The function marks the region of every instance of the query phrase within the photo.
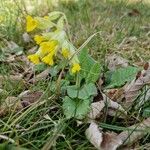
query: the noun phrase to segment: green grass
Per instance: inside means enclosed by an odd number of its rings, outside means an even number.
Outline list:
[[[116,2],[108,0],[104,1],[96,0],[87,0],[86,3],[72,4],[68,6],[62,5],[54,10],[59,10],[64,12],[68,18],[70,33],[73,43],[78,47],[91,35],[101,30],[101,34],[93,38],[87,46],[90,50],[90,54],[104,66],[105,59],[106,55],[114,53],[119,54],[125,58],[129,59],[131,63],[142,61],[140,60],[146,61],[150,60],[149,34],[148,36],[147,34],[149,30],[150,14],[149,12],[150,6],[141,3],[128,5],[125,2],[121,1]],[[5,135],[16,141],[14,144],[30,149],[37,150],[42,149],[47,142],[52,144],[53,149],[62,150],[93,150],[95,149],[88,141],[85,137],[84,132],[88,125],[89,124],[84,124],[77,127],[76,120],[72,119],[70,120],[66,120],[63,114],[61,106],[62,104],[62,97],[56,99],[55,94],[50,91],[51,82],[48,80],[44,81],[40,81],[35,84],[26,87],[23,83],[16,83],[6,80],[0,87],[7,91],[10,96],[16,96],[23,91],[28,89],[33,90],[40,90],[44,93],[40,102],[36,105],[31,106],[29,109],[22,110],[17,113],[13,111],[0,119],[0,134]],[[24,48],[24,52],[27,53],[29,48],[33,46],[34,43],[24,44],[22,40],[22,35],[25,30],[24,21],[25,20],[21,19],[21,25],[17,23],[18,13],[21,18],[25,18],[22,10],[23,6],[18,3],[18,5],[13,5],[13,9],[2,0],[0,0],[1,7],[0,10],[6,15],[5,20],[2,24],[2,28],[0,28],[0,39],[2,39],[0,53],[5,55],[5,52],[2,51],[3,43],[6,40],[12,40]],[[128,118],[119,120],[107,116],[107,112],[101,120],[100,127],[103,127],[107,131],[114,131],[119,132],[127,129],[127,126],[131,125],[130,122],[137,118],[141,121],[144,119],[141,114],[139,117],[139,111],[132,110],[129,114]],[[8,75],[12,73],[14,68],[10,62],[8,64],[0,62],[0,75]],[[149,135],[145,137],[143,142],[139,143],[141,149],[146,146],[146,144],[150,142]],[[129,39],[129,37],[136,37],[136,41],[129,41],[121,46],[120,45],[125,38]],[[139,10],[139,15],[135,16],[131,16],[127,15],[134,9]],[[41,16],[42,6],[39,11],[32,14]],[[0,143],[7,143],[6,140],[0,140]],[[49,119],[45,119],[45,115],[49,115]],[[45,9],[42,15],[46,14]],[[1,102],[6,98],[2,97]],[[52,10],[50,7],[47,11]],[[56,144],[55,140],[58,137]],[[138,122],[136,119],[134,123]]]

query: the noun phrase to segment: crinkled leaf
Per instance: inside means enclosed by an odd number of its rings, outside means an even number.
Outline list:
[[[93,83],[97,81],[100,75],[100,64],[98,63],[94,63],[94,64],[91,68],[88,74],[87,79],[86,78],[87,83],[93,82]]]
[[[55,67],[51,67],[50,70],[50,74],[53,78],[54,77],[58,74],[59,70],[58,66],[53,66]]]
[[[62,17],[58,20],[57,24],[57,28],[61,30],[63,30],[64,26],[64,17]]]
[[[86,84],[79,92],[79,94],[78,98],[81,99],[87,99],[91,96],[93,96],[97,94],[97,90],[95,85],[92,83],[88,83],[90,84]]]
[[[38,22],[38,28],[42,30],[51,28],[55,26],[56,25],[52,22],[50,21],[52,20],[47,19],[49,20],[45,20],[44,18],[39,17],[35,17],[35,18]]]
[[[78,93],[77,86],[75,85],[73,86],[68,86],[67,88],[67,92],[68,96],[72,98],[76,98]]]
[[[81,65],[82,70],[81,70],[80,74],[82,78],[85,78],[86,82],[87,83],[96,82],[99,77],[101,68],[100,69],[100,64],[93,59],[88,53],[87,49],[83,49],[80,53],[79,56],[79,58]]]
[[[34,70],[39,73],[45,70],[47,67],[44,63],[39,63],[41,64],[38,64],[34,66]]]
[[[63,107],[64,113],[67,119],[69,119],[73,117],[77,118],[78,119],[83,119],[84,117],[88,112],[90,107],[89,108],[90,102],[92,100],[88,99],[86,100],[72,99],[66,96],[64,99],[63,103]]]
[[[128,82],[134,79],[136,75],[139,70],[138,68],[130,66],[129,66],[125,68],[121,68],[114,70],[116,71],[108,71],[105,76],[106,80],[106,88],[110,88],[119,87],[123,85],[127,82]]]
[[[67,89],[67,93],[70,98],[77,98],[78,97],[80,99],[85,100],[89,98],[91,96],[93,96],[97,94],[97,90],[95,85],[92,83],[88,83],[90,84],[86,84],[81,88],[79,89],[78,90],[76,85],[72,86],[68,86]]]
[[[58,11],[54,11],[48,14],[50,20],[52,21],[58,18],[59,16],[60,18],[60,12]]]

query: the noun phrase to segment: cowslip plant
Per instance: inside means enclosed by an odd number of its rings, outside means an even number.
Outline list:
[[[54,11],[48,14],[48,16],[42,17],[37,17],[27,16],[26,21],[27,19],[26,29],[28,33],[32,31],[37,34],[33,37],[35,41],[38,46],[37,52],[28,56],[29,60],[36,65],[40,65],[43,64],[47,65],[50,69],[50,73],[53,78],[51,89],[54,92],[56,89],[58,82],[58,80],[54,80],[57,78],[60,79],[60,75],[57,75],[60,69],[64,71],[65,75],[63,79],[59,82],[61,89],[61,94],[63,98],[63,107],[64,113],[67,119],[74,117],[78,119],[83,119],[89,111],[90,103],[92,102],[93,98],[97,93],[97,89],[95,84],[99,76],[100,72],[100,64],[93,59],[88,53],[88,50],[82,47],[82,49],[77,49],[69,39],[69,36],[65,30],[65,21],[67,25],[67,21],[66,17],[63,13]]]

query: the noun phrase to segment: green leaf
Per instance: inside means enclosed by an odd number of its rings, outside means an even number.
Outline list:
[[[114,70],[116,71],[111,72],[113,71],[108,71],[105,76],[106,80],[106,88],[110,88],[119,87],[125,84],[125,83],[130,81],[133,80],[139,70],[138,68],[130,66],[129,66],[125,68],[121,68]]]
[[[80,74],[82,78],[85,78],[86,82],[87,83],[96,82],[99,77],[101,68],[100,69],[100,64],[93,59],[88,53],[87,49],[83,49],[80,53],[79,55],[79,59],[81,64],[81,69],[82,67]]]
[[[75,85],[71,86],[68,86],[67,88],[67,92],[68,96],[72,98],[76,98],[78,93],[77,86]]]
[[[51,28],[55,26],[55,24],[53,22],[52,23],[50,19],[45,20],[44,18],[39,17],[35,17],[35,18],[38,22],[38,28],[42,30]]]
[[[11,50],[13,52],[18,56],[23,54],[23,47],[17,47]]]
[[[79,95],[78,98],[81,99],[87,99],[91,96],[97,95],[97,91],[96,86],[92,83],[91,83],[84,85],[84,87],[79,91]]]
[[[97,95],[97,91],[96,86],[92,83],[88,83],[90,84],[85,84],[82,88],[78,89],[76,85],[70,86],[67,87],[67,93],[70,98],[77,98],[78,97],[80,99],[85,100],[89,98],[91,96]]]
[[[143,115],[141,116],[146,117],[150,117],[150,107],[146,108],[145,108],[143,112]]]
[[[50,75],[53,77],[57,76],[57,74],[59,71],[59,70],[58,66],[53,66],[55,67],[51,67],[50,70]]]
[[[58,11],[54,11],[48,14],[49,18],[51,21],[55,20],[59,17],[61,13]]]
[[[62,17],[58,20],[57,24],[57,28],[61,30],[63,30],[64,26],[64,17]]]
[[[45,70],[47,67],[44,63],[39,63],[41,64],[38,64],[34,66],[34,70],[39,73]]]
[[[97,81],[97,80],[100,76],[100,64],[98,63],[94,63],[94,64],[91,68],[89,72],[86,80],[87,80],[87,83],[93,82],[93,83]]]
[[[77,118],[78,119],[83,119],[88,112],[90,107],[89,108],[90,102],[92,100],[88,99],[86,100],[72,99],[66,96],[64,99],[63,103],[63,107],[64,113],[67,119],[69,119],[73,117]]]

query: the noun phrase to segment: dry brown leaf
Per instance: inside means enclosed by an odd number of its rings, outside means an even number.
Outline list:
[[[132,144],[138,140],[142,138],[144,137],[142,136],[144,136],[148,133],[146,132],[149,128],[150,130],[150,118],[147,118],[147,119],[142,122],[143,123],[133,125],[128,128],[131,130],[127,131],[124,131],[118,135],[118,139],[121,139],[123,144],[123,145]]]
[[[99,99],[99,101],[97,102],[93,102],[91,105],[91,109],[88,115],[88,119],[90,119],[87,121],[91,122],[89,121],[100,117],[102,109],[106,106],[109,108],[107,109],[111,108],[121,112],[125,114],[127,114],[127,113],[123,108],[121,105],[116,102],[113,101],[108,97],[104,94],[102,92],[102,95],[103,99]]]
[[[143,87],[145,85],[150,83],[150,62],[148,63],[146,63],[144,67],[144,70],[143,70],[137,74],[136,78],[133,80],[128,84],[124,87],[124,93],[125,101],[124,106],[129,107],[131,105],[132,105],[133,102],[139,94],[139,92]]]
[[[108,69],[112,71],[114,71],[116,69],[120,67],[127,67],[128,65],[128,60],[125,59],[115,54],[113,55],[111,55],[106,58],[106,61],[108,65]]]
[[[150,118],[147,119],[142,122],[143,123],[133,125],[127,128],[131,130],[125,131],[124,131],[119,134],[118,135],[112,132],[113,133],[102,133],[101,129],[100,131],[97,124],[93,122],[92,121],[89,127],[86,131],[85,133],[87,138],[91,143],[94,146],[99,150],[116,150],[119,146],[126,145],[126,146],[134,144],[136,141],[144,137],[147,133],[146,131],[149,129],[150,129]]]
[[[89,127],[85,132],[85,134],[87,138],[93,146],[99,150],[116,150],[117,147],[123,143],[121,143],[122,141],[117,138],[116,134],[112,132],[113,133],[104,133],[99,129],[97,124],[93,122],[92,122]]]
[[[29,55],[30,54],[36,53],[36,52],[38,48],[38,46],[35,46],[31,48],[28,50]]]
[[[15,61],[15,55],[8,55],[7,58],[0,60],[0,62],[5,63],[11,63]]]
[[[115,101],[119,102],[120,100],[120,98],[121,100],[123,95],[124,89],[122,88],[118,88],[120,89],[109,89],[106,91],[106,95],[114,101]]]
[[[39,100],[43,93],[44,92],[38,91],[30,91],[29,90],[22,92],[18,97],[20,98],[22,102],[21,102],[24,107],[25,107],[31,104],[32,103],[33,103]]]
[[[2,104],[0,106],[0,116],[3,116],[9,112],[12,112],[13,109],[13,111],[20,110],[23,108],[21,104],[21,101],[16,97],[10,96],[6,98],[4,102],[2,102]]]
[[[12,75],[8,76],[4,75],[5,76],[1,75],[0,76],[0,81],[2,81],[6,79],[8,79],[12,81],[20,81],[22,79],[23,75],[22,74],[18,74],[16,75]]]
[[[28,81],[31,83],[35,83],[41,80],[46,79],[46,78],[49,74],[49,68],[45,70],[39,74],[34,77],[32,77],[34,78]]]
[[[100,113],[104,107],[105,105],[104,101],[100,100],[102,101],[92,103],[91,105],[91,109],[88,115],[88,118],[91,119],[95,119],[99,117],[100,117]]]
[[[8,80],[12,81],[16,81],[17,82],[22,80],[23,76],[22,74],[18,74],[16,75],[12,75],[8,76],[4,75],[0,75],[0,87],[2,85],[4,81],[8,81]]]
[[[118,139],[117,134],[113,132],[107,132],[103,134],[103,140],[101,144],[101,150],[116,150],[118,146],[120,146],[122,144],[120,139]]]
[[[31,39],[30,35],[26,32],[22,35],[24,43],[27,43],[31,41]]]
[[[127,114],[127,113],[122,106],[118,103],[113,101],[108,97],[104,94],[101,95],[103,95],[103,99],[108,108],[110,107],[111,108],[116,109],[116,110],[121,112],[125,114]]]
[[[87,138],[91,143],[93,145],[99,150],[101,150],[101,146],[102,140],[103,139],[102,132],[100,132],[100,131],[97,124],[93,122],[92,122],[89,127],[85,132],[85,134]]]

